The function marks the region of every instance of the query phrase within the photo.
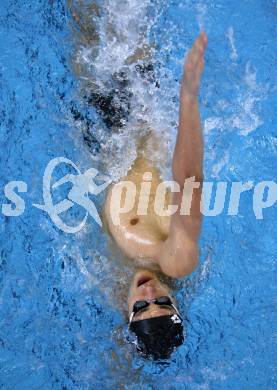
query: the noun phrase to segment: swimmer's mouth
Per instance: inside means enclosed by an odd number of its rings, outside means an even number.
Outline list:
[[[138,281],[137,283],[137,287],[139,287],[148,282],[153,279],[149,276],[143,276],[145,277],[141,277]]]

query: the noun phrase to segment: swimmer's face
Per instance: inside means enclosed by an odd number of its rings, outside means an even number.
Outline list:
[[[143,300],[152,300],[158,298],[162,296],[169,296],[174,303],[174,301],[171,296],[167,287],[159,281],[155,274],[149,271],[145,270],[146,271],[140,271],[136,273],[132,282],[130,289],[128,302],[128,306],[129,316],[130,316],[135,302]],[[166,315],[175,314],[175,310],[171,307],[167,306],[161,306],[151,303],[147,308],[139,312],[133,317],[133,321],[135,321]]]

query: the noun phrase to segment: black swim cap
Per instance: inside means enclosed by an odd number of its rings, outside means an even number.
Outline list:
[[[130,326],[130,330],[136,334],[137,338],[137,348],[141,353],[147,357],[151,357],[155,360],[160,359],[168,359],[175,348],[181,345],[184,341],[182,320],[179,315],[175,314],[167,315],[131,322]]]

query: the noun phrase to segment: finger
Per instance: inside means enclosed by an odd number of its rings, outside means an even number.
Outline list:
[[[202,31],[195,41],[194,46],[193,44],[193,49],[196,49],[202,53],[203,53],[207,44],[208,40],[206,34],[203,32]]]
[[[201,52],[205,51],[204,50],[204,43],[201,36],[200,36],[196,39],[195,43],[194,48],[195,46],[195,49]]]
[[[204,45],[205,46],[206,46],[208,42],[208,38],[205,32],[201,32],[200,34],[202,41]]]
[[[192,58],[193,62],[198,61],[203,57],[207,42],[207,37],[205,33],[204,32],[199,35],[199,36],[195,41],[195,42],[191,50]]]
[[[197,62],[202,55],[203,57],[204,51],[204,46],[200,39],[198,38],[195,42],[192,48],[190,53],[191,55],[191,59],[193,62]]]
[[[201,33],[196,39],[193,46],[192,47],[187,56],[186,61],[186,66],[189,68],[197,66],[198,62],[200,61],[203,56],[204,52],[206,37],[205,33]]]

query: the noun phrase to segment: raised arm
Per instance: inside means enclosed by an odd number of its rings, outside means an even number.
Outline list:
[[[171,218],[169,235],[166,241],[162,244],[160,253],[159,262],[161,268],[164,273],[173,277],[180,277],[192,272],[196,266],[198,261],[198,247],[197,243],[201,226],[200,202],[202,189],[203,173],[202,167],[203,159],[203,145],[202,132],[198,107],[198,93],[200,80],[204,64],[204,53],[207,42],[207,37],[205,33],[201,33],[195,41],[193,46],[185,62],[183,79],[181,84],[180,99],[179,127],[173,159],[172,165],[173,175],[173,179],[179,184],[181,191],[173,194],[173,199],[172,204],[178,205],[178,210]],[[199,182],[199,188],[195,188],[192,193],[190,213],[187,215],[181,215],[180,210],[182,202],[182,197],[185,180],[195,176],[195,182]]]

